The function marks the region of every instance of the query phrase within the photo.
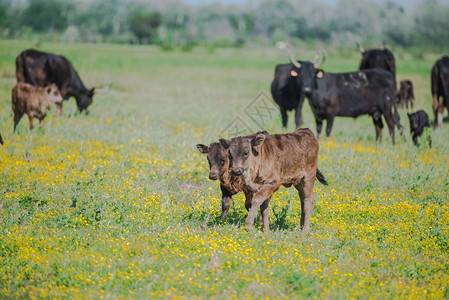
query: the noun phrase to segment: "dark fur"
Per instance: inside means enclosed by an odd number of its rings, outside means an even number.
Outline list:
[[[444,56],[436,61],[431,71],[431,90],[433,98],[433,106],[432,104],[435,119],[434,124],[435,127],[441,127],[442,125],[444,109],[446,108],[449,112],[449,56]]]
[[[359,68],[359,70],[378,68],[384,69],[392,74],[394,79],[394,85],[396,89],[396,74],[395,59],[393,54],[390,50],[386,49],[371,49],[360,53],[363,55]]]
[[[4,145],[3,144],[4,142],[0,133],[0,144]]]
[[[37,51],[32,49],[28,49],[20,53],[16,59],[16,77],[18,83],[23,82],[42,87],[54,83],[57,85],[63,98],[67,101],[72,95],[76,100],[78,109],[80,112],[87,109],[93,100],[94,88],[90,90],[86,88],[69,60],[63,56]],[[62,115],[62,103],[58,105],[58,115]]]
[[[357,117],[361,115],[371,115],[376,129],[376,140],[379,140],[383,126],[381,116],[383,115],[388,125],[393,144],[395,143],[395,134],[394,129],[395,125],[399,128],[402,135],[402,127],[399,122],[399,116],[396,106],[396,98],[395,83],[393,75],[389,72],[381,69],[369,69],[355,72],[343,73],[326,73],[322,70],[318,70],[311,65],[302,64],[301,68],[295,68],[299,76],[297,78],[298,86],[302,87],[304,91],[308,90],[310,94],[309,101],[316,120],[318,137],[321,132],[323,120],[327,120],[326,134],[329,136],[331,132],[334,119],[337,116],[352,117]],[[394,107],[394,113],[391,111]]]
[[[425,128],[430,126],[429,120],[428,116],[426,112],[422,110],[420,110],[416,112],[411,114],[407,114],[409,119],[410,125],[410,131],[412,135],[413,141],[416,146],[418,145],[418,137],[420,137],[423,133]],[[431,148],[431,140],[429,136],[429,145]]]
[[[302,117],[301,112],[303,103],[306,95],[301,90],[301,88],[297,85],[295,76],[291,74],[292,68],[292,64],[278,64],[275,69],[275,75],[271,85],[271,93],[274,100],[279,106],[282,117],[282,123],[283,127],[287,127],[288,118],[287,111],[295,110],[295,120],[296,128],[298,128],[302,122]]]

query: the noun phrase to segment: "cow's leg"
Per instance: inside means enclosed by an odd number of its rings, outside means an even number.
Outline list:
[[[417,143],[418,138],[417,134],[414,133],[412,137],[413,141],[415,146],[418,146],[418,141]]]
[[[322,119],[316,119],[317,136],[317,138],[319,138],[321,133],[322,127]]]
[[[440,108],[444,105],[442,105],[441,97],[440,97],[436,94],[434,94],[433,97],[433,101],[432,105],[435,119],[434,124],[435,127],[442,127],[443,112],[444,108],[442,109]]]
[[[29,115],[28,113],[29,121],[29,127],[31,131],[34,127],[33,120],[34,117],[32,113],[30,113]]]
[[[41,129],[44,125],[44,118],[43,118],[41,119],[40,120],[40,125],[39,125]]]
[[[395,144],[395,130],[394,132],[395,121],[390,107],[390,110],[386,110],[388,111],[384,112],[384,116],[388,126],[393,145]]]
[[[296,129],[300,128],[300,127],[303,123],[302,111],[302,107],[304,102],[305,96],[300,96],[298,100],[298,104],[295,110],[295,119]]]
[[[270,185],[266,185],[260,189],[254,196],[252,200],[251,207],[249,211],[248,215],[245,221],[245,229],[248,231],[252,229],[254,222],[254,220],[258,210],[264,201],[265,201],[270,198],[276,189],[274,186]],[[264,224],[264,228],[268,227],[269,229],[269,224]]]
[[[14,128],[13,133],[15,133],[17,124],[18,124],[23,115],[23,113],[16,113],[18,114],[14,114]]]
[[[326,134],[327,137],[329,137],[332,129],[334,118],[334,116],[327,116]]]
[[[381,116],[381,114],[377,112],[375,112],[372,117],[373,118],[373,122],[375,126],[376,134],[376,143],[377,141],[381,142],[382,140],[382,134],[383,124]]]
[[[272,198],[269,198],[264,201],[260,207],[260,214],[262,221],[263,225],[263,229],[264,233],[266,233],[270,232],[269,223],[269,203],[271,199]]]
[[[222,201],[222,211],[221,218],[224,223],[226,219],[232,202],[232,198],[229,196],[224,196],[223,194]]]
[[[310,228],[310,220],[314,204],[315,198],[314,192],[313,190],[315,178],[314,176],[310,176],[310,178],[305,178],[304,181],[294,187],[298,190],[301,201],[301,221],[300,219],[301,228],[306,232],[308,232]]]
[[[282,124],[284,128],[287,127],[288,117],[286,109],[282,108],[280,108],[282,117]]]
[[[63,111],[62,104],[63,103],[57,103],[56,105],[57,107],[56,112],[56,116],[62,116]]]

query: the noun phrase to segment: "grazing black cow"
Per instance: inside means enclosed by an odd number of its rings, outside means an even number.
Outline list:
[[[402,134],[402,127],[399,122],[399,115],[396,108],[396,94],[393,75],[389,72],[378,68],[346,73],[327,73],[322,70],[314,68],[312,63],[299,63],[295,60],[291,59],[294,69],[298,74],[298,84],[307,96],[316,120],[318,137],[320,135],[322,127],[322,120],[327,119],[326,133],[329,137],[335,116],[356,117],[367,114],[372,116],[376,129],[376,140],[379,140],[383,126],[381,116],[383,115],[388,125],[393,144],[395,143],[395,136],[394,127],[396,123]],[[394,106],[394,115],[391,111]]]
[[[288,118],[287,111],[295,110],[295,120],[296,128],[299,128],[302,123],[302,108],[305,96],[301,89],[297,84],[297,77],[298,75],[294,69],[293,69],[291,64],[278,64],[275,69],[275,75],[271,85],[271,93],[274,100],[279,106],[282,117],[282,123],[283,127],[287,127]],[[317,56],[312,63],[316,69],[318,68],[324,63],[325,57],[323,53],[323,60],[318,64],[315,63]],[[289,55],[292,55],[290,48],[289,49]]]
[[[81,112],[87,108],[92,102],[92,98],[94,94],[95,88],[89,89],[86,88],[69,60],[63,56],[37,51],[32,49],[28,49],[20,53],[16,59],[16,77],[18,83],[23,82],[42,87],[55,83],[59,89],[63,98],[67,101],[72,95],[76,99],[78,110]],[[62,115],[62,103],[57,105],[57,115]]]
[[[429,120],[428,116],[426,112],[422,110],[420,110],[415,113],[411,114],[407,113],[409,119],[410,125],[410,129],[412,136],[414,144],[417,146],[418,144],[417,139],[423,134],[425,126],[426,127],[430,127]],[[431,148],[431,140],[429,135],[429,145]]]
[[[449,56],[444,56],[436,61],[432,69],[431,74],[431,90],[433,98],[433,106],[432,104],[435,119],[434,122],[435,127],[441,127],[442,125],[444,109],[445,107],[449,112]]]
[[[393,74],[395,87],[396,87],[396,74],[395,59],[393,54],[390,50],[382,48],[383,49],[373,49],[365,50],[359,43],[359,49],[362,55],[362,59],[359,68],[359,70],[379,68],[386,70]]]
[[[414,96],[414,92],[413,83],[409,80],[404,80],[400,82],[400,89],[398,94],[398,98],[399,104],[402,107],[406,106],[407,111],[409,102],[412,110],[413,108],[413,101],[415,100]]]

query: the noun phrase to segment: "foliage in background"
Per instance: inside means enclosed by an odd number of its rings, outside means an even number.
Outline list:
[[[429,48],[441,49],[447,46],[449,22],[449,5],[434,1],[421,1],[416,3],[414,7],[406,9],[390,0],[380,2],[365,0],[360,1],[346,0],[338,1],[334,7],[319,1],[265,0],[226,5],[218,3],[208,3],[191,5],[181,0],[159,1],[144,1],[92,0],[88,1],[36,0],[21,1],[13,0],[1,0],[0,5],[0,32],[3,37],[32,37],[39,33],[39,39],[90,42],[147,43],[157,43],[168,48],[179,46],[188,48],[197,44],[221,46],[241,46],[248,42],[266,45],[287,38],[298,42],[317,41],[352,46],[361,40],[364,44],[379,44],[383,42],[404,47],[409,47],[424,44]]]

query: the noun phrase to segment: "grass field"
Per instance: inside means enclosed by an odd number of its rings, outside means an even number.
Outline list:
[[[271,234],[263,235],[260,223],[250,232],[243,231],[246,212],[242,195],[235,196],[226,224],[219,220],[221,210],[219,184],[208,179],[208,163],[194,145],[213,142],[238,117],[254,131],[260,128],[244,111],[262,91],[268,95],[275,65],[287,61],[284,53],[276,49],[217,49],[213,52],[198,48],[191,52],[163,52],[157,48],[119,45],[42,44],[40,49],[65,55],[71,60],[87,87],[113,85],[108,93],[95,96],[89,115],[77,114],[74,98],[64,103],[64,116],[55,118],[55,108],[47,115],[44,128],[29,131],[27,117],[20,121],[17,134],[13,134],[10,93],[15,81],[15,57],[32,43],[2,40],[0,44],[0,131],[6,143],[0,150],[0,298],[216,298],[220,299],[237,298],[408,298],[441,299],[449,297],[449,135],[447,122],[442,129],[430,131],[434,147],[413,147],[409,132],[408,118],[404,109],[399,111],[406,135],[393,146],[385,127],[382,142],[376,144],[374,126],[368,116],[356,119],[336,118],[331,138],[320,139],[319,166],[330,186],[315,185],[316,200],[309,236],[299,230],[300,205],[296,190],[281,188],[272,199],[270,207]],[[416,109],[425,109],[431,120],[430,69],[440,54],[426,53],[420,58],[405,52],[396,52],[398,80],[409,78],[415,83]],[[326,71],[349,71],[357,69],[361,56],[356,48],[348,50],[327,49]],[[271,133],[284,132],[277,112],[265,120],[264,128]],[[315,130],[313,115],[307,102],[304,107],[305,126]],[[315,49],[297,49],[296,57],[311,60]],[[293,117],[290,113],[289,130],[294,130]]]

